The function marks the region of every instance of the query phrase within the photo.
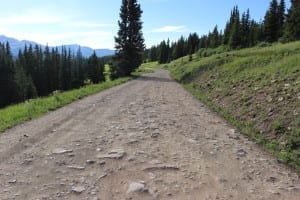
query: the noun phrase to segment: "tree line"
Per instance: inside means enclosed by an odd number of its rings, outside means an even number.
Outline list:
[[[191,33],[186,39],[182,36],[176,41],[171,43],[169,39],[167,41],[163,40],[160,44],[153,46],[149,49],[145,50],[144,56],[146,61],[159,61],[159,63],[167,63],[173,60],[187,55],[191,55],[201,49],[216,48],[220,46],[230,49],[237,49],[251,47],[261,43],[285,42],[300,40],[300,0],[291,0],[291,5],[286,14],[286,4],[285,0],[272,0],[270,3],[269,9],[267,10],[263,21],[258,22],[251,18],[249,9],[241,14],[237,5],[232,9],[229,20],[227,22],[224,31],[218,29],[216,25],[213,30],[206,34],[199,37],[197,33]]]
[[[9,43],[4,44],[0,43],[0,107],[3,107],[13,103],[20,102],[40,96],[45,96],[50,94],[54,91],[61,90],[68,90],[81,87],[88,83],[97,83],[105,81],[104,70],[104,61],[96,56],[95,52],[88,58],[83,57],[80,48],[75,54],[63,46],[60,48],[50,48],[47,46],[43,49],[38,45],[34,46],[30,45],[19,51],[17,58],[13,58],[10,49]]]

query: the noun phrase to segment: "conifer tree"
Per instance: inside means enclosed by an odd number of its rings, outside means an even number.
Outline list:
[[[229,45],[230,47],[235,49],[241,45],[241,33],[240,16],[239,11],[237,5],[234,9],[233,14],[233,23],[232,28],[230,34],[229,41]]]
[[[192,54],[196,52],[196,51],[199,47],[198,48],[199,42],[199,37],[197,33],[193,33],[189,35],[187,42],[187,50],[189,54]]]
[[[35,98],[37,95],[36,87],[34,85],[32,79],[30,75],[26,75],[25,71],[22,66],[22,65],[18,63],[18,60],[16,66],[15,80],[17,88],[17,101],[26,101],[24,100]]]
[[[159,60],[158,60],[160,64],[163,64],[168,62],[168,56],[169,52],[167,44],[164,39],[159,46]]]
[[[250,42],[249,39],[250,41],[250,13],[249,8],[245,14],[245,11],[242,15],[241,26],[241,46],[244,47],[248,47]]]
[[[287,20],[286,25],[285,38],[289,41],[291,41],[300,40],[300,1],[298,0],[291,0],[291,7],[288,12]]]
[[[274,42],[278,40],[279,36],[279,21],[280,23],[278,12],[278,4],[277,0],[272,0],[270,4],[269,10],[266,12],[264,24],[265,28],[265,38],[267,42]]]
[[[0,107],[6,106],[6,105],[10,104],[16,100],[16,85],[14,79],[14,75],[15,73],[14,68],[14,64],[12,56],[10,52],[10,47],[8,43],[6,43],[6,45],[0,43]]]
[[[122,6],[121,4],[120,14],[119,29],[117,37],[115,37],[116,47],[115,45],[116,50],[116,54],[114,58],[114,63],[111,69],[112,75],[112,79],[120,76],[126,76],[130,75],[132,71],[139,67],[143,60],[143,54],[145,46],[142,31],[142,23],[141,19],[142,11],[140,6],[137,2],[137,0],[122,0]]]
[[[285,0],[280,0],[280,2],[278,6],[278,21],[279,19],[278,26],[279,26],[278,29],[279,29],[278,32],[280,38],[283,35],[284,31],[285,24],[286,18],[285,12],[286,8]]]
[[[104,64],[101,62],[99,60],[94,50],[94,53],[89,57],[87,67],[87,78],[91,80],[93,83],[97,83],[101,82],[105,80],[104,73]]]
[[[211,48],[215,48],[219,46],[220,44],[220,38],[218,29],[217,25],[216,25],[213,30],[214,31],[210,34],[209,38],[210,42],[210,46]]]

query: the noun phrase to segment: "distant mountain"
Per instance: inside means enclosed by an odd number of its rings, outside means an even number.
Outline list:
[[[15,57],[17,56],[20,49],[23,50],[25,47],[25,45],[29,46],[30,44],[34,46],[35,44],[42,46],[43,50],[45,47],[45,45],[41,45],[33,41],[24,40],[20,41],[14,38],[3,36],[5,35],[0,35],[0,42],[3,43],[9,42],[13,56]],[[80,47],[82,54],[84,57],[88,57],[93,54],[94,50],[93,48],[81,46],[77,44],[72,44],[74,45],[62,45],[68,49],[72,49],[70,50],[74,53],[76,53]],[[114,55],[115,51],[110,49],[95,49],[95,51],[98,57],[101,57]],[[55,47],[51,47],[49,48],[53,48]]]

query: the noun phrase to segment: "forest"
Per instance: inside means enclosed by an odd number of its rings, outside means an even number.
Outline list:
[[[205,57],[211,55],[209,54],[218,50],[211,50],[218,48],[219,51],[226,51],[251,47],[258,45],[263,46],[276,42],[282,42],[282,43],[300,40],[300,1],[295,0],[291,0],[291,7],[287,9],[285,0],[272,0],[270,3],[269,8],[266,12],[263,21],[258,22],[251,18],[250,10],[249,9],[241,14],[237,5],[231,11],[230,16],[223,31],[218,29],[217,25],[207,34],[200,36],[196,33],[192,33],[186,38],[182,36],[177,41],[173,42],[163,40],[159,45],[153,46],[145,51],[145,59],[148,61],[157,61],[162,64],[167,63],[178,58],[198,52],[201,56]]]
[[[25,100],[48,95],[56,91],[62,90],[64,91],[80,87],[86,84],[93,83],[97,83],[105,81],[104,72],[104,60],[97,57],[95,52],[88,58],[83,57],[80,48],[75,56],[71,51],[71,50],[64,47],[49,48],[47,45],[43,51],[41,46],[35,45],[34,47],[31,45],[25,46],[24,50],[20,50],[17,58],[13,58],[10,49],[9,43],[4,44],[0,44],[0,108],[15,103],[25,101]]]

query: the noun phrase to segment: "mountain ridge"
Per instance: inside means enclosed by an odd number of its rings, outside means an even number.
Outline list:
[[[101,49],[95,49],[77,44],[72,44],[68,45],[54,46],[49,46],[50,48],[54,48],[58,47],[60,50],[62,46],[68,49],[71,49],[71,52],[75,54],[78,50],[80,47],[83,56],[86,57],[88,57],[92,55],[95,50],[96,54],[98,57],[111,56],[115,54],[115,51],[107,48]],[[46,46],[38,43],[34,41],[26,40],[19,40],[15,38],[6,36],[4,35],[0,35],[0,41],[1,43],[5,43],[7,42],[10,44],[11,52],[14,57],[17,57],[19,50],[23,50],[25,47],[25,45],[34,45],[32,46],[38,45],[42,47],[43,50]]]

